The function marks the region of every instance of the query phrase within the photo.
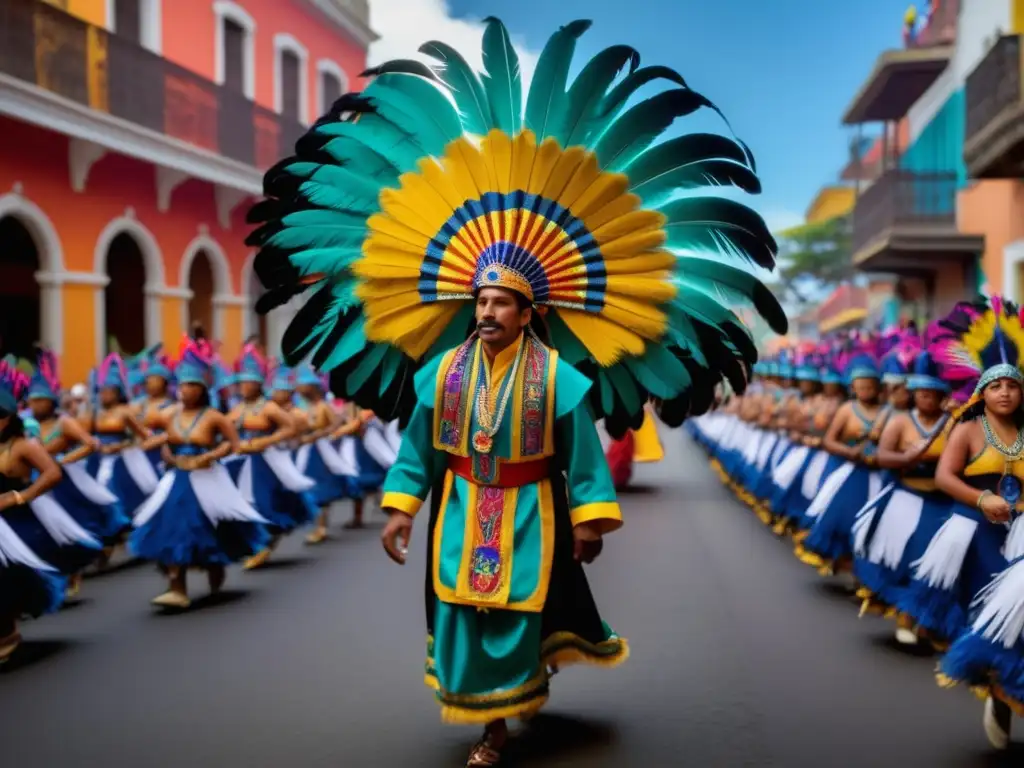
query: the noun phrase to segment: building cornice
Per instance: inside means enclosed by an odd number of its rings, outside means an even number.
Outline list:
[[[379,35],[373,31],[369,24],[351,12],[344,9],[334,0],[306,0],[329,19],[350,34],[365,49],[372,43],[380,39]]]

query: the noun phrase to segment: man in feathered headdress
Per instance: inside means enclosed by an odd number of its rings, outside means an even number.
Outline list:
[[[267,289],[257,307],[265,312],[304,292],[308,297],[282,339],[286,364],[306,359],[332,374],[331,389],[381,417],[409,422],[381,504],[393,514],[383,536],[389,556],[403,563],[412,522],[431,489],[428,679],[448,721],[485,724],[487,731],[468,759],[471,766],[497,765],[506,737],[505,718],[532,714],[546,701],[550,669],[575,661],[615,665],[627,657],[627,644],[601,621],[580,565],[598,556],[603,536],[622,523],[594,420],[602,418],[612,438],[641,427],[647,402],[668,427],[709,409],[723,375],[742,391],[757,353],[753,339],[730,307],[752,304],[779,333],[788,325],[777,300],[747,268],[753,262],[771,270],[777,247],[759,215],[721,196],[676,196],[675,191],[725,182],[755,193],[760,189],[749,148],[727,137],[696,134],[655,142],[672,120],[713,104],[665,67],[638,69],[639,53],[618,45],[595,57],[570,85],[572,52],[589,21],[567,23],[548,40],[525,100],[519,64],[506,27],[488,18],[483,38],[486,75],[481,81],[461,56],[440,42],[424,46],[444,64],[433,71],[420,62],[392,61],[366,74],[375,78],[360,95],[348,94],[297,145],[297,157],[284,160],[266,175],[267,198],[250,210],[249,219],[262,225],[248,240],[260,249],[254,268]],[[631,106],[635,92],[655,78],[674,86]]]

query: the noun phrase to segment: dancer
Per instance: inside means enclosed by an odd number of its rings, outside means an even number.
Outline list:
[[[229,419],[211,407],[210,392],[214,378],[212,349],[206,341],[186,340],[174,373],[181,403],[173,409],[162,412],[160,428],[164,431],[163,460],[169,468],[153,494],[138,510],[129,544],[135,556],[154,561],[164,568],[169,580],[169,589],[152,600],[154,605],[185,610],[191,605],[185,576],[189,567],[206,571],[211,594],[219,592],[225,580],[227,565],[251,556],[265,549],[270,538],[263,526],[268,522],[243,497],[220,462],[227,454],[240,448],[238,435]]]
[[[268,365],[257,348],[250,344],[243,348],[235,367],[235,377],[242,401],[233,408],[228,418],[237,428],[241,441],[240,452],[241,460],[232,465],[232,475],[244,497],[269,523],[270,542],[267,547],[247,560],[244,568],[253,570],[266,564],[283,537],[288,533],[314,520],[319,512],[312,490],[316,483],[299,472],[288,452],[277,446],[295,436],[294,420],[276,404],[263,396],[263,387],[268,375]]]
[[[74,419],[58,411],[57,406],[61,390],[56,357],[51,351],[41,349],[38,353],[36,371],[29,384],[27,397],[32,413],[39,425],[39,439],[47,451],[63,468],[62,478],[58,485],[32,503],[32,509],[49,534],[49,542],[35,540],[31,543],[38,554],[68,577],[68,597],[73,597],[80,590],[82,570],[102,556],[102,543],[114,540],[129,524],[117,497],[87,473],[84,460],[98,448],[98,442]]]
[[[878,465],[895,472],[884,492],[864,510],[854,525],[855,574],[861,585],[857,595],[862,599],[862,615],[869,612],[897,618],[896,640],[905,645],[916,645],[918,641],[917,624],[913,616],[897,611],[895,607],[901,591],[909,581],[911,564],[917,560],[948,516],[950,498],[936,488],[935,475],[938,460],[945,448],[950,420],[941,407],[950,387],[937,376],[937,364],[927,349],[916,356],[906,387],[913,397],[914,410],[895,414],[883,430],[878,447]]]
[[[742,390],[756,351],[748,333],[718,298],[727,284],[730,304],[752,297],[776,329],[786,327],[779,305],[759,281],[739,266],[746,257],[769,265],[774,261],[772,238],[756,213],[720,197],[671,199],[674,186],[700,186],[712,172],[699,160],[728,152],[743,179],[755,179],[744,148],[725,138],[682,137],[648,148],[660,132],[643,103],[618,118],[632,89],[610,91],[620,65],[587,67],[571,99],[563,98],[574,43],[589,23],[576,21],[554,34],[541,58],[522,121],[518,62],[503,24],[490,18],[484,36],[489,49],[487,86],[449,56],[436,81],[408,74],[411,65],[394,62],[359,95],[349,95],[297,145],[302,157],[279,164],[267,177],[267,191],[277,197],[254,207],[249,218],[267,223],[249,239],[262,247],[255,269],[269,290],[260,305],[265,311],[318,284],[286,333],[288,361],[312,354],[314,364],[334,369],[335,390],[386,420],[408,418],[398,459],[385,482],[383,505],[391,515],[382,539],[389,556],[403,564],[413,522],[431,487],[428,676],[447,721],[485,724],[485,734],[471,751],[468,766],[497,765],[507,738],[505,718],[534,714],[547,699],[550,670],[578,660],[613,666],[627,658],[626,642],[601,621],[580,565],[598,556],[604,535],[621,526],[621,515],[593,421],[603,417],[613,438],[641,425],[647,398],[660,398],[658,417],[670,427],[710,407],[723,372]],[[687,113],[703,98],[682,87],[670,93],[681,100],[668,112]],[[360,142],[393,135],[402,141],[372,141],[385,154],[369,153]],[[730,255],[694,256],[727,241]],[[339,113],[359,112],[355,122],[338,122]],[[669,164],[684,175],[663,179]],[[353,138],[348,144],[330,143],[342,133]],[[623,66],[637,54],[625,48]]]
[[[336,416],[324,399],[325,385],[320,376],[308,366],[302,366],[295,373],[295,386],[301,399],[295,410],[303,414],[306,427],[299,433],[300,447],[297,452],[295,462],[300,472],[315,482],[313,493],[319,511],[314,531],[307,537],[307,543],[316,545],[328,538],[330,505],[344,497],[347,486],[344,477],[346,469],[331,442],[331,436],[337,426]]]
[[[27,377],[4,360],[0,362],[0,663],[7,662],[22,641],[16,622],[24,616],[35,617],[58,610],[63,601],[66,583],[55,567],[43,561],[18,534],[8,520],[16,516],[22,523],[22,532],[29,530],[42,539],[48,537],[46,532],[27,506],[58,484],[61,478],[61,469],[40,443],[25,436],[22,422],[17,412],[19,402],[28,384]]]
[[[162,352],[162,344],[158,344],[146,352],[141,364],[141,372],[143,376],[144,395],[135,401],[135,417],[154,437],[161,434],[157,426],[165,421],[159,414],[164,410],[173,406],[175,402],[171,394],[172,375],[168,358]],[[164,468],[161,456],[162,447],[153,441],[144,451],[157,474],[162,474]]]

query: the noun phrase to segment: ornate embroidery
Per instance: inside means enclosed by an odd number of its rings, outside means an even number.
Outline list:
[[[498,472],[499,460],[490,454],[482,454],[474,451],[473,456],[473,476],[476,481],[482,484],[490,484],[496,481]]]
[[[482,487],[479,491],[475,510],[478,534],[477,542],[474,546],[469,577],[471,591],[481,595],[492,595],[498,591],[504,576],[504,566],[501,555],[502,544],[501,540],[505,493],[503,489],[492,487]]]
[[[523,391],[522,414],[523,421],[520,452],[523,457],[542,454],[544,446],[545,418],[545,382],[549,357],[543,345],[535,339],[529,338],[523,369]]]
[[[462,428],[465,421],[467,402],[464,392],[467,376],[467,367],[471,358],[470,351],[475,347],[475,339],[471,339],[457,349],[444,376],[443,398],[438,439],[441,446],[457,451],[461,445]]]

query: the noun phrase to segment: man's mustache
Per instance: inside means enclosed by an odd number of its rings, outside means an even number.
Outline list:
[[[504,327],[499,323],[493,320],[484,320],[477,323],[477,330],[484,330],[489,329],[500,330],[504,330]]]

